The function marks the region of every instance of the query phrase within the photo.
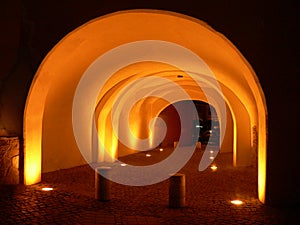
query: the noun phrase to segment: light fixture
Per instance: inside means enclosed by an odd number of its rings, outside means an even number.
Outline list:
[[[212,160],[215,158],[212,156],[210,156],[209,159]]]
[[[210,168],[214,171],[218,170],[217,169],[217,166],[216,165],[212,165]]]
[[[43,190],[41,191],[52,191],[54,189],[50,187],[45,187],[41,189]]]
[[[126,165],[128,164],[124,163],[119,164],[124,167],[124,166],[128,166]]]
[[[235,205],[241,205],[244,203],[240,200],[232,200],[231,203]]]
[[[146,154],[146,157],[151,157],[151,154]]]
[[[159,151],[162,152],[163,150],[163,148],[160,148]]]

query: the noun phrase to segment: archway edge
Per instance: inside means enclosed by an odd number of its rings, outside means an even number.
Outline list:
[[[257,78],[253,70],[247,61],[232,43],[205,23],[197,19],[181,14],[168,11],[154,10],[127,10],[106,15],[90,21],[76,29],[66,36],[51,50],[42,63],[37,72],[32,83],[25,106],[24,118],[25,184],[30,184],[38,182],[41,178],[41,154],[42,124],[46,99],[51,97],[51,88],[55,91],[55,85],[60,82],[63,73],[65,81],[71,73],[73,80],[72,86],[75,87],[82,74],[93,61],[93,60],[106,51],[121,44],[136,40],[151,39],[161,39],[177,43],[191,49],[205,59],[207,63],[213,71],[220,69],[217,62],[222,62],[221,65],[231,69],[217,73],[221,82],[225,77],[230,74],[235,77],[230,87],[242,91],[241,100],[245,105],[254,119],[258,117],[259,138],[259,156],[263,162],[260,170],[265,171],[266,151],[266,107],[264,95]],[[203,35],[201,40],[205,40],[206,49],[203,42],[195,41],[188,32],[196,28]],[[142,28],[135,31],[134,35],[129,34],[128,27],[138,27]],[[261,185],[265,187],[265,175],[261,180]],[[120,31],[123,35],[110,37]],[[173,29],[183,25],[185,29]],[[149,24],[150,21],[152,26],[145,26],[145,21]],[[219,47],[218,51],[213,51],[212,46],[216,48]],[[232,63],[226,65],[225,60]],[[124,21],[119,18],[128,18]],[[218,46],[213,45],[212,43],[218,43]],[[124,27],[119,23],[123,21]],[[202,42],[202,48],[198,47]],[[264,187],[261,192],[264,193]],[[136,16],[139,17],[137,21]],[[198,51],[195,50],[196,46]]]

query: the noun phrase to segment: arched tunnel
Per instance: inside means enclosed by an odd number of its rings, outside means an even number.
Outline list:
[[[48,54],[37,71],[28,96],[24,116],[25,168],[25,184],[32,184],[41,181],[41,173],[72,167],[97,161],[113,161],[120,156],[135,153],[134,149],[155,147],[163,141],[158,129],[155,134],[155,120],[167,107],[176,102],[187,100],[205,102],[215,109],[222,139],[220,143],[221,152],[232,152],[234,166],[250,165],[253,155],[258,157],[258,187],[259,199],[264,203],[266,175],[266,109],[264,95],[254,71],[246,60],[234,45],[221,34],[215,31],[202,21],[180,14],[166,11],[148,10],[128,10],[97,18],[81,26],[64,37]],[[119,134],[131,145],[127,148],[119,139]],[[124,115],[119,111],[119,107],[128,108]],[[127,123],[130,132],[121,132]],[[117,112],[118,119],[111,114]],[[257,135],[253,134],[253,129],[257,130]],[[137,142],[142,139],[142,146]]]

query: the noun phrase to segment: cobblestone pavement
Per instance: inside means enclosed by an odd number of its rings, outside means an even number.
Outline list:
[[[124,225],[147,224],[151,225],[162,224],[178,225],[195,224],[276,224],[281,225],[290,224],[294,225],[300,224],[299,213],[299,208],[271,208],[260,203],[257,198],[257,170],[255,166],[232,168],[232,155],[227,153],[218,154],[214,162],[218,167],[217,171],[213,171],[209,168],[200,173],[197,169],[203,151],[198,149],[189,162],[180,172],[186,174],[186,206],[178,209],[172,209],[168,207],[168,180],[153,185],[141,187],[134,187],[113,183],[111,187],[111,200],[106,202],[97,201],[94,197],[94,171],[87,165],[65,170],[43,174],[43,182],[29,186],[0,186],[0,224],[115,224]],[[160,160],[170,154],[170,150],[166,149],[162,152],[155,150],[151,152],[152,157],[145,157],[145,152],[122,158],[123,162],[140,165],[150,164]],[[234,199],[240,199],[245,203],[237,206],[229,202]],[[54,191],[42,191],[41,187],[53,187]]]

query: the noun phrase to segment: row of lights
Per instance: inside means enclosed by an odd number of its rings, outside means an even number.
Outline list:
[[[210,168],[212,169],[210,170],[216,171],[217,169],[217,167],[214,163]],[[212,160],[215,158],[212,156],[214,152],[212,151],[210,151],[211,156],[210,157],[211,161]],[[151,154],[148,153],[144,156],[148,157],[151,157]],[[163,148],[160,148],[159,151],[162,152],[163,152]],[[121,164],[121,166],[126,166],[126,163],[125,165]]]
[[[241,205],[244,203],[240,200],[239,200],[235,199],[237,200],[232,200],[231,203],[235,205]],[[54,190],[53,188],[49,187],[44,187],[43,186],[42,191],[48,191],[46,192]]]
[[[237,200],[232,200],[231,203],[235,205],[241,205],[244,203],[240,200],[236,199]],[[51,187],[44,187],[43,186],[42,191],[50,192],[49,191],[55,190]],[[123,165],[124,166],[126,166],[126,164]],[[122,163],[121,165],[122,167]]]
[[[236,199],[234,200],[232,200],[231,203],[235,205],[241,205],[244,203],[240,200]],[[50,191],[54,190],[53,188],[49,187],[44,187],[43,186],[42,191]],[[212,167],[210,167],[212,171],[215,171],[219,168],[214,164],[212,165],[210,166]],[[127,164],[125,163],[123,163],[119,165],[123,166],[127,166]],[[146,157],[151,157],[151,154],[146,154]],[[160,148],[159,151],[162,152],[163,150],[163,148]],[[210,151],[211,155],[213,152],[214,151]]]
[[[235,205],[241,205],[244,203],[240,200],[239,200],[235,199],[237,200],[232,200],[231,203]],[[210,167],[212,171],[215,171],[219,168],[214,164],[212,165],[210,166],[212,167]],[[212,160],[214,159],[213,154],[215,152],[211,151],[210,152],[211,155],[210,158]],[[52,188],[44,188],[43,187],[44,191],[49,191],[54,189]],[[148,157],[151,157],[151,154],[148,153],[144,156]],[[125,163],[123,163],[119,165],[123,166],[127,166],[127,164]],[[163,148],[160,148],[159,151],[162,152],[163,152]]]
[[[240,200],[239,200],[235,199],[237,200],[232,200],[231,203],[235,205],[241,205],[244,203]],[[44,187],[43,186],[42,191],[48,191],[46,192],[54,190],[52,187]],[[127,164],[123,165],[124,166]]]
[[[229,201],[234,205],[242,205],[243,203],[244,202],[238,199],[236,199],[234,200]],[[212,171],[215,171],[219,168],[215,165],[217,164],[212,164],[210,168],[211,168]],[[215,157],[214,156],[213,157],[214,151],[210,150],[210,159],[213,160],[214,160]]]
[[[144,156],[148,157],[151,157],[151,154],[148,153]],[[163,148],[160,148],[159,151],[162,152],[163,152]]]

